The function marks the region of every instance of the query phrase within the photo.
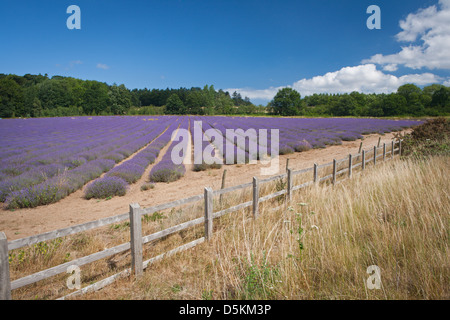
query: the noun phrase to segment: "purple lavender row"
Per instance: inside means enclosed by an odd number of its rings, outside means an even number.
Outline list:
[[[176,119],[171,117],[171,123],[168,128],[168,123],[166,122],[156,128],[154,136],[150,144],[131,159],[126,161],[110,170],[105,176],[92,182],[86,187],[85,194],[85,199],[98,198],[104,198],[116,196],[122,196],[126,194],[129,185],[140,179],[149,165],[154,163],[160,152],[170,141],[170,136],[167,132],[172,132],[178,125]]]
[[[204,171],[208,169],[216,169],[221,168],[221,164],[216,162],[212,163],[206,163],[204,157],[207,152],[209,157],[213,160],[221,155],[216,155],[216,149],[218,146],[214,143],[214,139],[206,134],[206,131],[212,128],[208,123],[204,121],[199,117],[191,117],[190,129],[192,140],[192,144],[193,146],[196,142],[194,139],[195,132],[202,132],[202,139],[201,137],[202,144],[200,148],[194,146],[194,160],[193,171]],[[199,141],[198,137],[197,141]]]
[[[120,146],[126,146],[137,137],[131,137],[123,138],[127,135],[127,131],[134,128],[129,125],[125,122],[120,131],[103,130],[109,131],[100,136],[98,131],[85,132],[84,136],[68,137],[62,137],[60,141],[62,146],[48,148],[42,147],[38,153],[26,150],[21,154],[16,154],[12,157],[0,160],[0,172],[3,174],[0,180],[4,180],[5,178],[17,176],[31,168],[35,168],[41,165],[56,164],[60,164],[71,169],[88,161],[93,160]],[[148,131],[146,127],[141,125],[139,133],[144,134]],[[75,139],[76,143],[67,143],[68,138]],[[86,138],[93,135],[98,137],[91,137],[86,144]],[[124,150],[122,160],[129,151]],[[17,148],[26,149],[25,146],[17,146]]]
[[[7,195],[5,200],[7,208],[13,208],[34,207],[55,202],[63,198],[84,186],[88,182],[99,177],[103,173],[107,172],[113,168],[116,162],[109,159],[95,159],[71,170],[66,170],[40,183],[26,186],[18,190],[12,191]],[[145,135],[143,139],[138,139],[131,144],[135,144],[129,148],[137,150],[144,145],[141,143],[148,143],[149,136]],[[166,123],[170,120],[165,119]],[[10,185],[10,190],[13,188]]]
[[[188,142],[187,139],[183,140],[182,136],[178,130],[174,140],[170,145],[167,151],[164,155],[160,162],[157,163],[152,169],[149,175],[150,182],[172,182],[177,180],[184,176],[186,169],[183,163],[178,164],[173,161],[172,154],[172,150],[181,143],[184,149],[187,150],[187,146]],[[178,128],[188,130],[189,128],[189,117],[180,117],[181,124]],[[165,133],[169,139],[170,139],[174,130],[169,130]]]
[[[228,121],[227,117],[217,117],[204,117],[209,120],[208,122],[211,128],[215,129],[221,134],[223,143],[222,145],[223,151],[223,160],[224,164],[230,164],[245,163],[249,158],[249,153],[245,150],[245,146],[238,145],[233,141],[227,139],[226,130],[227,128],[222,123]]]
[[[55,158],[55,163],[42,166],[31,165],[29,170],[18,176],[6,179],[0,182],[0,201],[5,201],[12,192],[17,191],[34,186],[44,181],[59,175],[66,176],[78,166],[81,170],[92,170],[96,173],[95,165],[88,165],[89,161],[96,160],[113,160],[113,165],[132,154],[153,139],[153,127],[148,134],[140,136],[142,133],[132,135],[115,142],[119,148],[114,149],[115,145],[108,144],[108,141],[104,141],[104,145],[93,148],[87,154],[81,153],[74,157],[70,157],[61,163]],[[75,190],[80,186],[75,181],[74,186]],[[84,180],[84,183],[89,182]],[[70,176],[73,177],[72,173]]]

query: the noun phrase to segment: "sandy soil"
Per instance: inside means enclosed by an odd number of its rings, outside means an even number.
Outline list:
[[[261,174],[260,169],[269,166],[260,164],[253,165],[227,165],[219,169],[200,172],[191,171],[191,166],[187,164],[185,176],[176,182],[156,184],[155,188],[145,191],[140,190],[141,185],[146,182],[152,166],[149,166],[140,181],[132,185],[126,195],[122,197],[116,197],[110,200],[84,200],[83,195],[83,190],[79,190],[57,203],[36,208],[10,211],[0,209],[0,231],[5,232],[8,240],[18,239],[103,218],[128,212],[129,203],[139,203],[143,208],[204,193],[204,187],[209,186],[215,190],[220,189],[223,171],[227,168],[226,187],[250,182],[253,176],[265,178]],[[286,161],[289,157],[289,167],[295,170],[311,167],[315,163],[321,164],[329,162],[334,158],[339,159],[358,152],[361,140],[346,142],[338,146],[330,146],[325,149],[316,149],[305,152],[280,156],[279,167],[281,172],[285,171]],[[365,136],[363,144],[365,150],[378,144],[379,134]],[[393,132],[380,137],[382,142],[390,143],[394,135]],[[168,147],[161,151],[157,161],[161,159]]]

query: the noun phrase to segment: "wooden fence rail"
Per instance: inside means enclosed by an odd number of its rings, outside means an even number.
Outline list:
[[[336,185],[338,177],[348,174],[341,181],[352,177],[354,169],[361,167],[361,172],[365,170],[368,164],[372,162],[375,167],[379,158],[384,161],[393,159],[396,152],[400,156],[402,151],[401,139],[397,142],[392,141],[389,149],[386,144],[354,154],[350,154],[348,157],[320,165],[314,164],[314,167],[295,171],[287,167],[287,173],[281,174],[264,179],[253,178],[252,182],[213,191],[210,187],[206,187],[203,194],[142,209],[138,204],[131,204],[128,213],[121,214],[74,226],[8,242],[4,233],[0,231],[0,300],[11,300],[11,291],[66,272],[70,266],[80,266],[130,250],[131,254],[131,268],[126,269],[112,276],[85,287],[59,299],[64,299],[76,295],[103,288],[118,279],[132,274],[136,277],[140,277],[147,266],[163,258],[193,247],[211,239],[213,235],[213,220],[229,213],[252,207],[253,218],[257,219],[259,215],[259,205],[263,202],[284,195],[287,203],[291,200],[293,192],[312,185],[329,180]],[[11,281],[9,269],[9,251],[32,245],[37,243],[71,235],[120,222],[130,220],[130,241],[78,259]],[[194,219],[149,235],[143,236],[141,221],[142,216],[196,202],[204,200],[204,217]],[[145,261],[143,261],[143,245],[200,224],[204,224],[204,237],[195,240]],[[230,192],[244,189],[252,187],[252,200],[242,203],[214,212],[213,207],[214,197],[223,195]],[[260,196],[261,185],[286,178],[286,188],[264,196]],[[294,185],[294,176],[312,172],[311,180],[298,185]],[[331,167],[333,173],[320,177],[319,172]],[[339,171],[338,166],[348,160],[348,165]],[[366,157],[369,152],[373,152],[373,158]],[[381,149],[383,153],[378,153]]]

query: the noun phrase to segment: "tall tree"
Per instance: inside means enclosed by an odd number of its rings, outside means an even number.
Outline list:
[[[23,91],[20,85],[15,81],[9,77],[5,77],[0,79],[0,117],[9,117],[22,116],[24,103],[24,98]]]
[[[270,103],[273,109],[273,111],[276,115],[287,116],[294,116],[299,114],[301,110],[301,96],[298,92],[291,88],[284,88],[279,90],[274,98]]]
[[[168,99],[166,105],[165,113],[170,114],[186,114],[186,109],[182,101],[179,97],[178,94],[174,93]]]

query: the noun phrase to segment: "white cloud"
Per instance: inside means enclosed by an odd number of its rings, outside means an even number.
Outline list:
[[[74,60],[76,61],[70,61],[69,65],[71,68],[75,66],[76,65],[83,64],[83,62],[79,60]]]
[[[293,84],[282,87],[271,87],[267,89],[236,88],[226,90],[231,93],[235,91],[252,99],[271,100],[281,88],[290,87],[300,92],[303,97],[317,93],[348,93],[355,91],[366,93],[388,93],[395,92],[399,86],[408,83],[413,83],[417,85],[425,85],[443,82],[445,86],[450,86],[450,78],[444,79],[432,73],[408,74],[401,76],[396,76],[388,73],[397,71],[400,66],[416,69],[426,68],[431,69],[450,69],[450,0],[440,0],[438,5],[428,7],[408,15],[405,20],[400,21],[401,32],[396,35],[397,42],[408,43],[397,53],[389,55],[375,54],[369,59],[363,60],[361,65],[350,67],[345,67],[339,70],[310,78],[301,79]],[[381,70],[378,70],[376,65],[379,65]]]
[[[398,70],[398,65],[396,64],[388,64],[384,66],[383,65],[383,70],[390,72],[394,72]]]
[[[105,70],[108,70],[110,67],[108,65],[100,63],[98,63],[97,66],[97,68]]]
[[[352,67],[345,67],[337,71],[307,79],[305,78],[298,81],[291,85],[284,87],[290,87],[301,93],[302,96],[307,96],[316,93],[327,93],[331,94],[338,93],[349,93],[356,91],[366,93],[386,93],[395,92],[399,86],[408,83],[414,83],[418,85],[424,85],[438,82],[442,79],[432,73],[410,74],[399,77],[379,71],[374,64],[365,64]],[[237,89],[228,89],[224,90],[231,93],[235,91],[239,92],[242,96],[246,96],[253,99],[271,100],[282,87],[271,87],[267,89],[251,89],[247,88]]]
[[[400,21],[401,32],[396,35],[396,39],[400,42],[407,42],[408,46],[402,46],[398,53],[388,55],[376,54],[369,59],[363,60],[363,63],[373,63],[385,65],[386,71],[391,71],[389,66],[400,64],[413,69],[427,68],[432,69],[450,69],[450,0],[440,0],[438,6],[431,6],[417,11],[408,15],[405,20]]]
[[[55,66],[59,68],[63,68],[65,70],[69,70],[73,68],[77,65],[80,65],[84,63],[80,60],[73,60],[75,61],[71,61],[67,64],[56,64]]]
[[[262,89],[240,88],[234,88],[226,89],[223,91],[227,91],[231,94],[236,91],[237,92],[241,94],[241,96],[251,98],[249,99],[254,99],[271,100],[276,94],[280,89],[285,88],[283,87],[271,87],[267,89]]]

